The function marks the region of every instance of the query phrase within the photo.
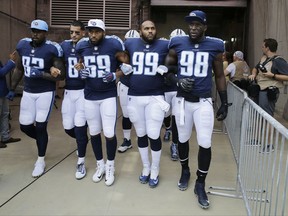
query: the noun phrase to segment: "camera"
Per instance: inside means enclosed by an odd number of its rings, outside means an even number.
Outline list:
[[[259,63],[258,68],[262,73],[266,73],[267,71],[267,70],[261,63],[260,65]]]

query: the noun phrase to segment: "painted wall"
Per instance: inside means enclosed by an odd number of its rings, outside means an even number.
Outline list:
[[[11,53],[15,48],[17,43],[21,38],[29,36],[30,32],[29,27],[30,22],[34,19],[35,15],[35,2],[30,0],[0,0],[0,24],[1,28],[0,35],[1,46],[0,59],[3,63],[7,61],[9,57],[9,53]],[[16,17],[14,19],[8,16]]]

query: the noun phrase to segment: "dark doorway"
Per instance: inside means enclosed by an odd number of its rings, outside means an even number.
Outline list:
[[[233,53],[234,51],[239,50],[244,51],[245,47],[244,45],[245,26],[246,8],[219,7],[173,7],[165,7],[155,6],[151,8],[151,19],[155,21],[159,37],[164,37],[168,39],[170,34],[174,29],[179,28],[183,29],[187,34],[187,25],[184,20],[184,17],[189,14],[193,10],[202,10],[207,13],[208,29],[206,35],[220,38],[225,41],[226,51]]]

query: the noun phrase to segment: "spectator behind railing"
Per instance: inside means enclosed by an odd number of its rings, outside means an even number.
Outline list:
[[[244,55],[243,52],[239,51],[235,51],[233,55],[233,62],[228,65],[226,69],[224,69],[224,72],[225,76],[230,76],[230,80],[236,85],[242,89],[247,90],[248,82],[248,77],[251,73],[250,72],[250,68],[244,59]]]

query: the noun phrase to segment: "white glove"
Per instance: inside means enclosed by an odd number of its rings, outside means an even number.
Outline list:
[[[133,72],[133,69],[131,65],[130,64],[122,63],[120,66],[121,71],[126,75],[127,75]]]
[[[104,73],[103,82],[109,83],[114,81],[115,79],[116,81],[116,74],[114,72],[110,72],[106,71]]]
[[[81,69],[80,72],[80,78],[82,79],[86,79],[88,76],[89,78],[90,72],[89,68],[83,68],[85,69]]]
[[[156,72],[162,75],[168,72],[168,68],[164,65],[159,65],[156,70]]]

